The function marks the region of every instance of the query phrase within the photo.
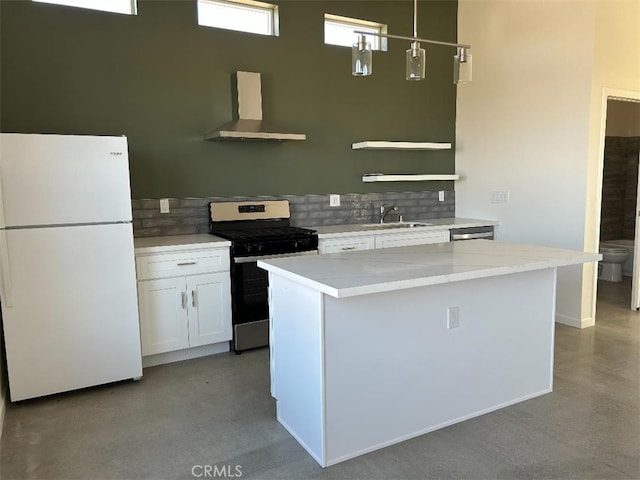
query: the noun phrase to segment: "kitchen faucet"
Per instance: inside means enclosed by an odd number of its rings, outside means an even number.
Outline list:
[[[380,223],[383,224],[386,217],[391,211],[392,211],[398,212],[398,208],[395,206],[389,206],[388,207],[386,203],[380,207]]]

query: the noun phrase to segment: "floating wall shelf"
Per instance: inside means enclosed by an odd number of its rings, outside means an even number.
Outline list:
[[[452,143],[416,142],[384,141],[364,141],[351,144],[353,150],[366,149],[391,150],[446,150],[452,148]]]
[[[364,174],[362,178],[362,182],[387,182],[410,181],[432,181],[455,180],[459,180],[459,175],[455,174],[445,174],[447,175],[439,174]]]

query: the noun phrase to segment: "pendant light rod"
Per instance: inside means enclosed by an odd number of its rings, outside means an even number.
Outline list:
[[[364,31],[354,30],[354,33],[375,36],[379,37],[400,39],[405,40],[422,42],[426,43],[457,47],[468,49],[472,48],[471,45],[454,43],[439,41],[432,40],[414,37],[401,36],[395,35],[372,32],[368,31]]]
[[[417,0],[414,0],[414,4],[413,21],[413,37],[417,37]]]

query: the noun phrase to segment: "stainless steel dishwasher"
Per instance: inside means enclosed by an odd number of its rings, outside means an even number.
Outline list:
[[[483,239],[494,240],[494,226],[480,226],[478,227],[474,227],[458,228],[450,229],[450,241],[456,241],[478,239]]]

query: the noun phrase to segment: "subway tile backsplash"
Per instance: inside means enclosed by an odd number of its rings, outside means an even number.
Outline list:
[[[379,221],[380,206],[384,203],[398,207],[398,214],[403,216],[405,220],[421,220],[455,217],[455,191],[445,191],[445,201],[439,202],[437,191],[425,191],[421,192],[395,192],[356,194],[341,194],[341,205],[337,207],[329,207],[329,194],[317,195],[295,195],[244,197],[170,198],[170,213],[160,214],[159,199],[136,199],[132,200],[134,236],[141,237],[201,233],[209,233],[208,214],[208,202],[231,201],[258,201],[285,199],[290,201],[291,225],[304,227],[359,223],[373,223]],[[398,216],[392,211],[387,218],[388,221],[398,221]]]

